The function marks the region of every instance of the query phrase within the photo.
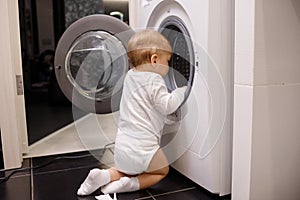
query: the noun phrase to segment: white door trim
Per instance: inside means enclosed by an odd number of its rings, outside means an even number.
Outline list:
[[[25,111],[24,94],[18,95],[17,94],[16,74],[22,76],[22,66],[21,55],[20,36],[19,23],[18,0],[4,0],[0,2],[0,23],[1,27],[0,36],[0,42],[1,46],[0,51],[0,58],[1,62],[0,69],[0,89],[1,93],[0,98],[0,121],[2,144],[3,156],[5,169],[16,168],[21,166],[22,162],[22,153],[28,151],[28,146],[26,122]],[[23,86],[20,87],[21,91],[23,90]]]

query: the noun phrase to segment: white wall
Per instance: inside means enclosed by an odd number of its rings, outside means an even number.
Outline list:
[[[299,199],[300,177],[299,167],[300,163],[300,1],[296,0],[241,0],[236,2],[236,33],[235,66],[235,105],[234,136],[233,181],[233,200],[249,199],[254,200],[280,200],[284,199],[293,200]]]

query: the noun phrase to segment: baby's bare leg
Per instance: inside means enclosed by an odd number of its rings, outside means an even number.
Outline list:
[[[115,181],[120,179],[120,178],[125,176],[125,174],[117,170],[116,168],[112,167],[108,169],[110,176],[110,182]]]
[[[166,157],[161,149],[159,149],[153,157],[148,168],[147,172],[144,173],[137,176],[140,185],[140,189],[144,189],[150,187],[155,184],[159,182],[161,180],[166,177],[169,171],[169,164]]]

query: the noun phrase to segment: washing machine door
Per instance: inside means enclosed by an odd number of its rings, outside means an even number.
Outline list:
[[[60,39],[55,52],[55,72],[58,83],[65,96],[78,108],[86,112],[101,114],[113,112],[118,110],[122,91],[122,85],[125,74],[128,71],[129,67],[126,51],[128,39],[135,33],[127,24],[116,18],[105,15],[98,14],[85,17],[78,20],[68,27]]]

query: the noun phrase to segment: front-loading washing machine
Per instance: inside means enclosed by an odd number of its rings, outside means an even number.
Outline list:
[[[191,88],[191,93],[185,104],[187,114],[181,122],[181,127],[178,131],[185,135],[194,134],[193,141],[180,158],[175,161],[172,166],[183,174],[211,192],[223,195],[231,193],[231,172],[232,150],[232,125],[233,91],[233,72],[234,10],[234,0],[142,0],[134,1],[130,5],[130,17],[131,25],[134,29],[153,28],[162,32],[169,40],[174,49],[178,49],[179,54],[184,54],[190,57],[190,62],[175,63],[174,67],[180,71],[180,68],[195,68],[189,71],[193,77]],[[182,33],[186,38],[183,42],[176,36],[176,32]],[[164,29],[169,29],[174,30],[174,36]]]
[[[133,29],[155,28],[163,34],[170,42],[173,49],[173,53],[170,64],[171,69],[165,79],[167,85],[170,90],[185,85],[187,86],[186,99],[179,112],[180,119],[175,124],[166,127],[162,147],[173,167],[186,176],[211,192],[222,195],[230,193],[231,179],[231,120],[232,43],[232,24],[230,11],[233,5],[228,5],[221,0],[182,1],[168,0],[139,0],[129,2],[130,20],[131,27],[117,19],[106,15],[91,15],[78,20],[69,27],[62,36],[56,49],[55,58],[55,71],[58,82],[65,96],[77,107],[87,112],[101,114],[114,112],[118,110],[122,91],[122,81],[129,68],[126,51],[127,42],[134,33]]]

